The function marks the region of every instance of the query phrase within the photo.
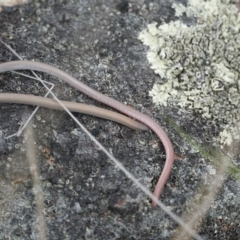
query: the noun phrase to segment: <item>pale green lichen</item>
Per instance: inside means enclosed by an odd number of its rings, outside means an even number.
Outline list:
[[[213,0],[203,1],[189,0],[187,7],[180,4],[172,4],[177,16],[183,16],[183,14],[197,22],[193,25],[189,26],[178,20],[163,24],[158,27],[156,23],[149,24],[147,28],[140,33],[139,38],[145,45],[149,46],[149,50],[147,54],[147,58],[154,72],[167,81],[164,83],[156,83],[150,93],[154,103],[165,106],[170,105],[193,110],[201,115],[204,119],[209,119],[220,124],[222,131],[216,141],[221,143],[221,146],[230,145],[233,140],[239,140],[238,127],[238,120],[240,113],[239,105],[240,101],[239,86],[240,88],[239,73],[239,69],[240,55],[239,51],[240,41],[239,35],[240,31],[240,15],[234,2],[227,0]]]
[[[30,2],[27,0],[0,0],[0,6],[4,6],[11,7],[13,6],[22,4]]]

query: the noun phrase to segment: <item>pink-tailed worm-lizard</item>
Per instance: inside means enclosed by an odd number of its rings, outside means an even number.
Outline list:
[[[175,156],[172,144],[170,140],[165,132],[161,127],[161,126],[148,116],[123,104],[122,103],[99,92],[89,87],[83,83],[79,81],[65,72],[59,69],[44,63],[29,61],[11,61],[11,62],[0,63],[0,72],[12,71],[17,70],[30,70],[44,72],[54,76],[66,82],[77,89],[90,97],[111,107],[134,119],[139,121],[147,126],[155,132],[162,142],[166,152],[166,159],[164,167],[153,193],[155,197],[159,198],[164,186],[166,182],[169,177],[174,161]],[[155,207],[156,203],[152,200],[152,206]]]
[[[70,111],[74,112],[78,112],[106,119],[117,122],[130,128],[141,131],[142,130],[148,130],[148,127],[143,124],[132,119],[122,114],[117,113],[110,110],[102,109],[104,108],[96,107],[91,105],[74,102],[65,101],[61,101],[66,108]],[[6,93],[0,93],[0,103],[10,103],[25,104],[39,106],[53,109],[62,110],[63,110],[62,106],[57,103],[54,99],[37,96],[28,94]]]

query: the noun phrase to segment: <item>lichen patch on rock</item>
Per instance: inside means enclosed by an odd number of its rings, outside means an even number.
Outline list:
[[[147,57],[152,69],[165,81],[160,83],[156,83],[150,93],[154,103],[164,106],[177,106],[181,108],[193,110],[204,118],[220,124],[222,131],[215,140],[215,143],[220,143],[222,147],[226,145],[231,145],[232,141],[240,139],[239,129],[240,107],[239,109],[240,97],[239,63],[240,61],[240,16],[237,6],[236,1],[224,0],[220,1],[216,0],[202,1],[189,0],[187,7],[180,4],[173,4],[176,16],[185,16],[189,19],[192,19],[193,24],[188,25],[179,20],[157,26],[157,23],[150,23],[147,28],[140,33],[139,38],[145,45],[149,46]]]
[[[30,1],[28,0],[0,0],[0,5],[3,6],[11,7],[17,5],[27,3]]]

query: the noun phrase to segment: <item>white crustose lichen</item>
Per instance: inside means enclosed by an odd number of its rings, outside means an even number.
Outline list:
[[[189,0],[186,7],[180,4],[173,4],[176,15],[180,17],[185,15],[195,23],[190,26],[178,20],[163,24],[158,27],[156,23],[149,24],[147,28],[140,33],[139,38],[145,45],[149,46],[147,57],[155,73],[167,81],[161,84],[156,83],[150,93],[154,103],[164,106],[169,106],[173,105],[181,108],[194,110],[204,118],[220,124],[222,131],[219,138],[215,139],[216,144],[220,143],[222,147],[226,145],[231,145],[233,140],[240,140],[240,126],[238,124],[240,117],[240,82],[239,78],[240,48],[240,15],[236,3],[228,0],[223,1],[215,0],[203,1]]]

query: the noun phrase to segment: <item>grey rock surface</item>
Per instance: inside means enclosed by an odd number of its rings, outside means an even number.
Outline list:
[[[153,21],[160,22],[176,19],[170,2],[164,1],[125,0],[57,1],[42,1],[32,1],[27,4],[11,7],[3,7],[0,13],[0,38],[26,59],[49,63],[58,67],[95,89],[151,116],[162,125],[172,139],[176,153],[184,154],[187,160],[175,162],[171,175],[160,199],[173,211],[180,216],[187,212],[194,216],[194,210],[187,207],[188,201],[204,181],[204,187],[210,187],[214,177],[208,174],[211,163],[204,159],[197,151],[195,152],[167,122],[163,116],[167,116],[173,121],[178,122],[193,137],[202,140],[202,126],[207,123],[195,116],[191,119],[178,113],[176,109],[156,108],[147,94],[158,78],[150,68],[146,56],[147,49],[138,39],[139,32]],[[38,163],[44,195],[44,212],[47,239],[172,239],[180,231],[176,223],[159,208],[152,209],[148,198],[118,169],[107,158],[76,125],[66,113],[41,108],[35,116],[32,123],[35,131],[35,143]],[[0,239],[40,239],[38,233],[38,219],[35,206],[33,183],[29,174],[29,166],[26,160],[27,150],[25,144],[27,138],[24,134],[19,137],[5,138],[16,132],[34,108],[15,104],[1,104],[0,137]],[[142,183],[149,189],[153,189],[161,171],[165,160],[165,150],[156,135],[151,132],[137,132],[112,122],[80,114],[74,114],[91,133]],[[205,239],[240,239],[239,212],[240,182],[230,177],[223,185],[197,230]],[[45,91],[40,84],[12,73],[0,74],[0,92],[17,92],[43,95]],[[54,92],[61,99],[88,103],[104,107],[61,81],[45,74],[40,74],[43,78],[55,84]],[[0,44],[0,63],[18,59]],[[215,127],[209,130],[210,135],[218,133],[219,129]],[[184,19],[185,22],[194,22],[194,19]]]

